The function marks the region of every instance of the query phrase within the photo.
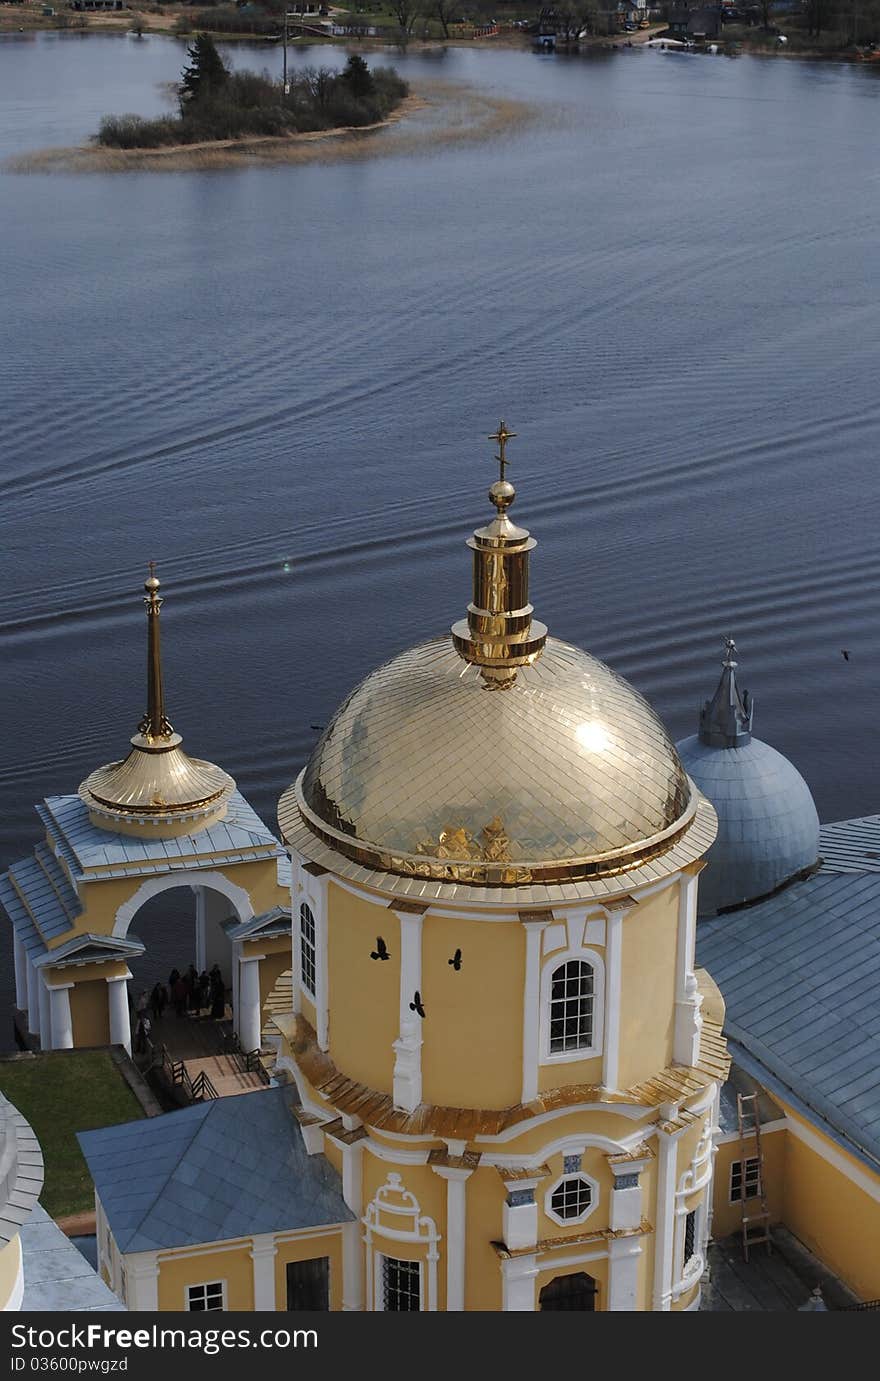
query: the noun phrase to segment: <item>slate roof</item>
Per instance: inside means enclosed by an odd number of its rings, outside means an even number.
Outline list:
[[[24,1293],[21,1306],[22,1312],[125,1312],[125,1307],[99,1276],[73,1243],[66,1236],[41,1206],[37,1205],[28,1223],[20,1231],[24,1277]]]
[[[297,1096],[289,1085],[205,1102],[158,1117],[77,1134],[117,1246],[124,1254],[234,1239],[256,1233],[275,1232],[348,1222],[354,1217],[343,1201],[340,1176],[323,1155],[308,1156],[298,1123],[291,1110]]]
[[[280,935],[291,934],[291,916],[289,908],[275,906],[268,911],[243,922],[233,918],[222,926],[231,941],[249,938],[269,938]]]
[[[727,1009],[724,1031],[778,1081],[777,1097],[787,1089],[807,1108],[825,1120],[832,1132],[880,1171],[880,874],[819,872],[762,902],[698,923],[697,962],[708,969],[722,991]]]
[[[35,810],[74,876],[88,880],[156,873],[233,863],[282,855],[282,846],[241,794],[236,791],[230,797],[225,818],[191,834],[161,839],[142,839],[105,830],[92,824],[86,804],[76,795],[46,798]]]

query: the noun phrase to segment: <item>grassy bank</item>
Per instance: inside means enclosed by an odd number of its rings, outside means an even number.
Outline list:
[[[29,1122],[42,1148],[45,1165],[45,1184],[40,1200],[50,1215],[57,1218],[94,1209],[94,1188],[74,1133],[138,1119],[145,1114],[107,1051],[63,1052],[0,1061],[0,1089]]]

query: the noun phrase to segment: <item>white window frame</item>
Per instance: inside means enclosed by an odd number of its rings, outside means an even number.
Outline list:
[[[415,1311],[387,1311],[385,1307],[385,1273],[387,1263],[392,1262],[408,1265],[414,1265],[418,1267],[419,1312],[425,1312],[424,1262],[418,1258],[392,1256],[389,1252],[377,1252],[376,1288],[375,1311],[380,1312],[417,1312]]]
[[[318,981],[318,923],[314,908],[309,899],[304,897],[299,901],[298,918],[299,979],[303,992],[312,1003],[317,1003]],[[306,979],[304,963],[304,952],[308,946],[311,952],[310,957],[313,983],[311,989]],[[311,939],[307,938],[304,931],[305,918],[304,911],[308,914],[311,927]]]
[[[599,1186],[595,1179],[581,1170],[561,1174],[557,1177],[545,1193],[544,1204],[545,1215],[554,1222],[564,1227],[569,1227],[583,1223],[597,1208],[599,1197]],[[590,1189],[590,1203],[586,1210],[577,1216],[564,1217],[558,1214],[552,1207],[552,1196],[564,1182],[577,1179],[584,1181]]]
[[[600,954],[592,949],[574,948],[552,954],[542,965],[540,1000],[541,1013],[540,1028],[540,1062],[544,1065],[577,1062],[601,1056],[603,1051],[605,992],[605,964]],[[591,965],[593,972],[592,1040],[590,1045],[560,1052],[550,1051],[550,1036],[552,984],[554,972],[573,960]]]
[[[228,1310],[227,1291],[227,1280],[211,1280],[191,1283],[184,1286],[184,1312],[219,1312]],[[193,1310],[191,1303],[191,1292],[195,1290],[202,1290],[206,1291],[210,1288],[219,1286],[221,1291],[221,1310]]]
[[[743,1159],[731,1160],[728,1184],[729,1196],[729,1205],[738,1204],[752,1198],[759,1197],[761,1193],[761,1167],[760,1156],[748,1156]],[[735,1195],[733,1181],[735,1168],[739,1169],[740,1193]],[[752,1193],[744,1193],[751,1184]],[[750,1167],[756,1167],[754,1175],[750,1171]]]

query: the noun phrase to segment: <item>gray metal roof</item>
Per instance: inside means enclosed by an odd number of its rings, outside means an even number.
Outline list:
[[[289,908],[275,906],[268,911],[243,922],[233,918],[222,926],[230,940],[268,938],[291,933],[291,916]]]
[[[348,1222],[354,1217],[343,1201],[340,1177],[323,1155],[307,1155],[300,1128],[291,1110],[297,1096],[293,1087],[278,1087],[205,1102],[159,1117],[77,1134],[117,1246],[125,1253],[194,1245],[250,1235]]]
[[[90,1264],[41,1206],[37,1204],[29,1221],[20,1231],[24,1279],[24,1294],[21,1307],[23,1312],[125,1312],[125,1307],[97,1274]]]
[[[87,807],[78,795],[46,798],[36,811],[74,877],[103,878],[157,873],[246,861],[256,858],[280,856],[283,847],[238,791],[231,794],[225,818],[191,834],[159,839],[142,839],[105,830],[92,823]]]
[[[820,854],[822,861],[822,871],[842,873],[862,872],[880,874],[880,814],[822,825],[820,829]]]
[[[97,962],[127,961],[141,956],[145,951],[144,943],[135,937],[110,937],[89,933],[75,937],[34,960],[35,968],[68,967]]]
[[[0,875],[0,901],[9,918],[16,936],[23,945],[29,958],[33,958],[46,953],[47,948],[14,887],[8,873]]]
[[[727,1008],[725,1032],[807,1107],[820,1116],[838,1136],[880,1168],[880,875],[819,872],[750,907],[700,922],[697,933],[698,964],[707,968],[721,989]]]

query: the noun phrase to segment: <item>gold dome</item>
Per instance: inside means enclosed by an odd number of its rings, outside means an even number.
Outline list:
[[[499,694],[477,664],[466,662],[447,636],[408,650],[367,677],[336,714],[286,801],[283,816],[297,810],[306,826],[344,857],[387,872],[492,885],[598,877],[623,871],[668,850],[691,823],[697,810],[688,777],[659,718],[639,694],[601,661],[572,646],[548,637],[539,658],[518,668],[514,679]],[[291,821],[282,818],[282,830],[289,835]]]

